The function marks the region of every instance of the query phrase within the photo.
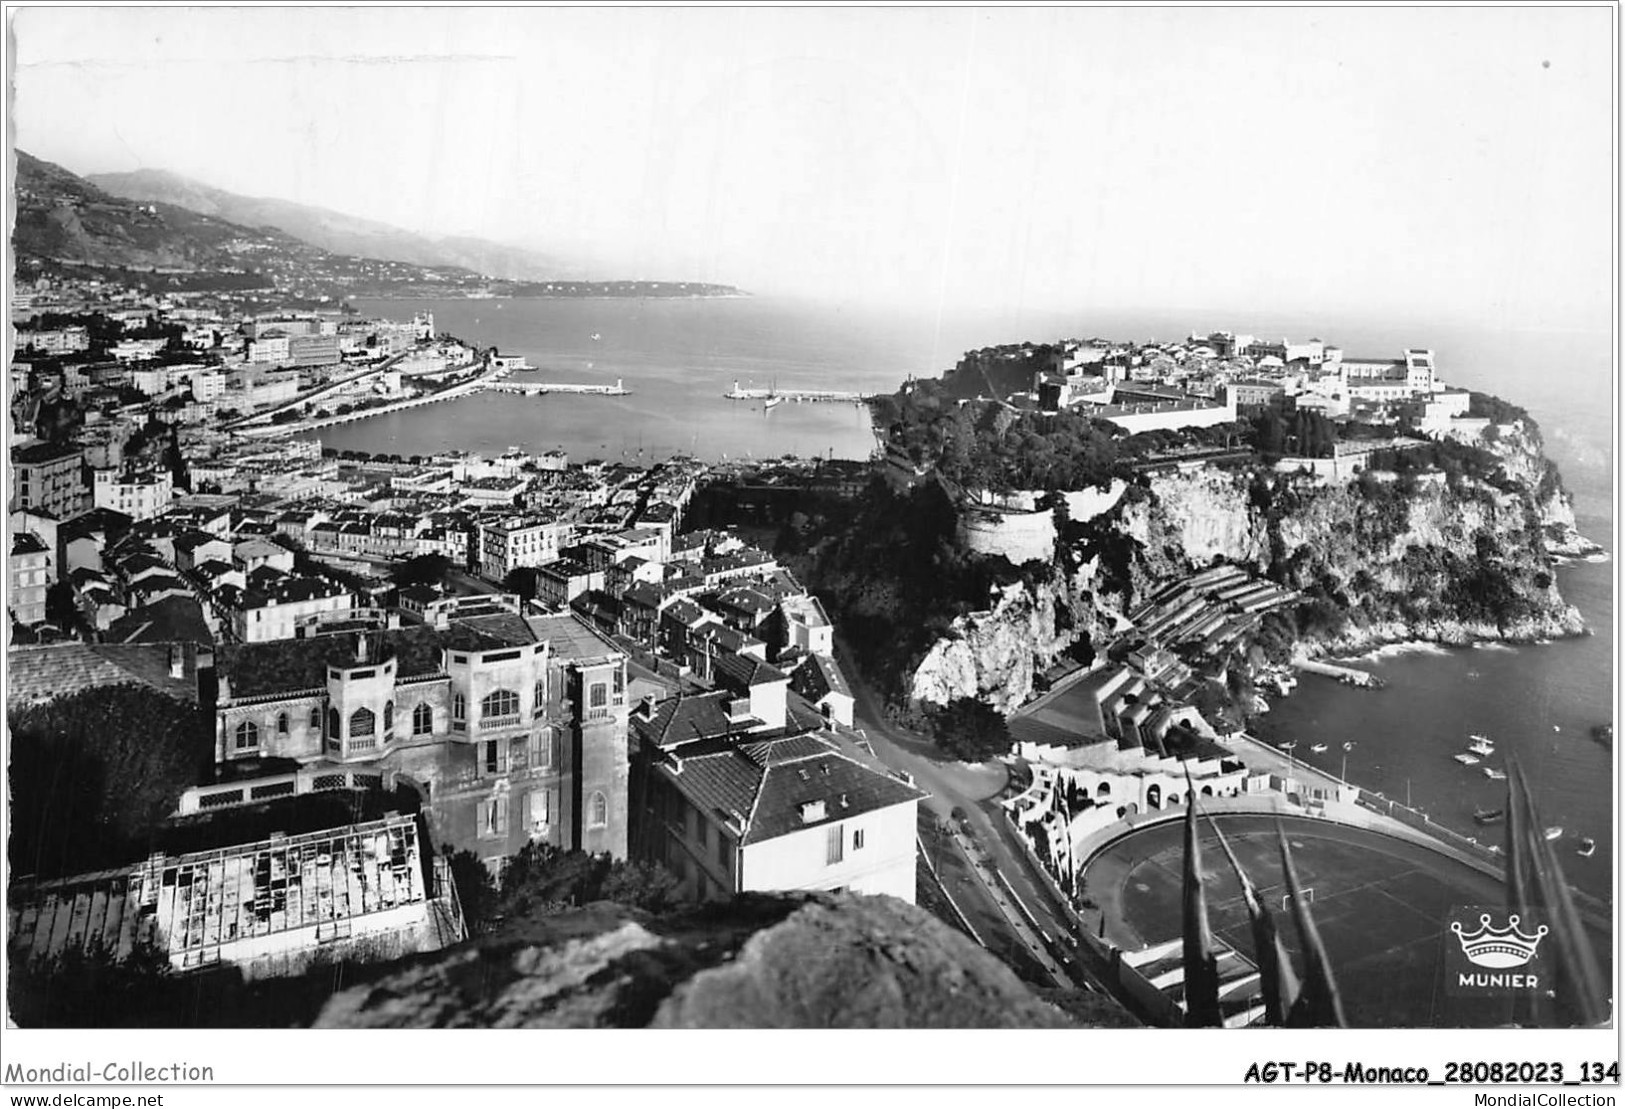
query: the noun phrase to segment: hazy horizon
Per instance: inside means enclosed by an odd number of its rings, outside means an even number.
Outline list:
[[[319,206],[434,237],[474,235],[579,262],[604,276],[723,282],[766,295],[1023,316],[1073,310],[1337,318],[1371,314],[1514,329],[1606,329],[1612,316],[1612,9],[1308,9],[25,9],[14,14],[13,144],[81,175],[160,168],[230,192]]]

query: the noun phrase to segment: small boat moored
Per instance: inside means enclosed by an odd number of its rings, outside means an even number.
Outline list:
[[[1492,742],[1482,735],[1471,735],[1473,742],[1467,747],[1468,752],[1477,755],[1487,757],[1494,754],[1494,746]]]
[[[1314,753],[1320,753],[1324,752],[1328,749],[1328,745],[1323,743],[1318,743],[1311,746],[1310,750]]]
[[[1551,841],[1559,839],[1563,834],[1564,829],[1560,826],[1551,826],[1544,829],[1544,836],[1546,840]]]
[[[1501,781],[1506,780],[1507,776],[1506,771],[1486,766],[1484,769],[1485,776],[1491,780]]]
[[[1504,819],[1504,809],[1476,809],[1473,818],[1476,823],[1483,825],[1498,823]]]
[[[1465,766],[1473,766],[1478,764],[1480,760],[1476,756],[1463,753],[1452,756],[1455,761]]]
[[[1596,844],[1595,840],[1589,837],[1583,837],[1576,852],[1581,857],[1591,857],[1595,852],[1596,848]]]
[[[1298,745],[1295,741],[1277,744],[1279,749],[1285,751],[1293,751]]]

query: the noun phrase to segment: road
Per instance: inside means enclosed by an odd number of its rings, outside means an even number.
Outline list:
[[[979,896],[1006,922],[1007,927],[1042,966],[1067,987],[1074,984],[1057,966],[1042,940],[1024,918],[1029,914],[1047,936],[1064,942],[1072,930],[1033,871],[997,805],[1008,782],[1008,769],[994,762],[975,765],[939,759],[931,740],[889,720],[876,693],[852,673],[847,674],[854,695],[856,720],[864,728],[875,755],[892,768],[908,772],[919,786],[932,795],[927,804],[940,817],[948,819],[956,808],[963,812],[972,830],[974,842],[965,853],[980,882]],[[963,851],[967,846],[963,837],[957,837]],[[1012,891],[1020,907],[1010,902]]]

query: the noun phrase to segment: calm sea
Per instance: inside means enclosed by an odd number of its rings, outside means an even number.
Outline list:
[[[1581,531],[1613,551],[1612,348],[1608,334],[1474,329],[1433,324],[1401,327],[1327,318],[1313,320],[1161,315],[898,315],[857,308],[743,298],[687,301],[594,300],[362,301],[362,312],[394,317],[429,308],[439,327],[469,341],[530,357],[537,380],[609,383],[619,379],[634,393],[624,398],[487,394],[330,429],[320,435],[328,447],[414,455],[451,447],[498,453],[512,444],[535,450],[563,447],[575,458],[657,459],[681,450],[707,459],[803,455],[866,458],[875,444],[865,411],[854,405],[732,402],[721,396],[735,383],[764,387],[891,391],[906,377],[940,375],[968,348],[1073,335],[1171,339],[1220,326],[1264,336],[1321,336],[1354,356],[1395,356],[1408,345],[1435,348],[1442,375],[1451,383],[1494,392],[1532,411],[1575,499]],[[1333,771],[1342,769],[1346,741],[1348,779],[1424,809],[1440,822],[1488,840],[1500,834],[1473,826],[1474,807],[1501,807],[1505,787],[1450,760],[1476,732],[1495,740],[1497,767],[1512,753],[1527,767],[1545,823],[1565,827],[1560,853],[1573,880],[1598,896],[1613,896],[1615,783],[1612,751],[1589,738],[1592,726],[1612,720],[1615,565],[1571,565],[1558,571],[1563,596],[1579,607],[1595,634],[1585,638],[1519,648],[1389,650],[1364,662],[1384,678],[1387,688],[1369,693],[1309,677],[1263,719],[1266,737],[1328,743],[1326,754],[1305,756]],[[1598,852],[1587,860],[1572,854],[1578,836],[1596,838]]]

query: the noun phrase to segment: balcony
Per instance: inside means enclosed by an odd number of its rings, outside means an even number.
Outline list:
[[[523,714],[516,713],[502,716],[483,717],[479,723],[479,728],[482,733],[501,731],[520,727],[525,723]]]

